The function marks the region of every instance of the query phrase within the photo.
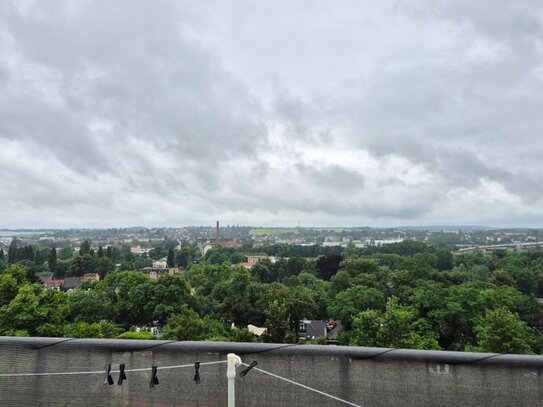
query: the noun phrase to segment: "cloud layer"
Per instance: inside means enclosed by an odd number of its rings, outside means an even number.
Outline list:
[[[345,1],[342,7],[324,2],[218,2],[103,0],[43,2],[11,0],[0,4],[0,228],[201,224],[220,219],[224,223],[272,225],[379,225],[472,223],[541,226],[543,174],[543,114],[543,7],[539,1],[473,2],[456,0],[431,2]]]

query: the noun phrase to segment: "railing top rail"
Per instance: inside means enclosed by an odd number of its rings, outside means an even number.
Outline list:
[[[222,354],[232,353],[251,356],[262,353],[269,353],[287,355],[298,355],[335,357],[356,360],[372,359],[377,360],[391,360],[422,363],[503,365],[513,367],[522,367],[543,368],[543,356],[535,355],[520,355],[465,352],[437,351],[363,347],[281,344],[247,343],[192,341],[125,340],[115,339],[40,338],[36,337],[0,337],[0,346],[8,345],[29,348],[35,350],[52,347],[68,348],[84,348],[127,352],[148,351],[155,350],[188,353],[206,353],[210,352]]]

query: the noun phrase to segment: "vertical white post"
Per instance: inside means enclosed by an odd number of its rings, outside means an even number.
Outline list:
[[[227,368],[228,390],[228,407],[235,407],[235,388],[236,368],[241,365],[241,358],[232,352],[227,355]]]

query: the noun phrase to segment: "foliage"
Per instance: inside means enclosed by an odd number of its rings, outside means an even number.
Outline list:
[[[156,337],[153,333],[149,332],[142,331],[138,332],[134,331],[128,331],[123,333],[116,338],[121,339],[125,339],[146,340],[154,340],[157,338]]]
[[[478,346],[477,345],[476,350],[483,352],[518,354],[533,354],[535,346],[535,336],[533,330],[528,327],[526,323],[521,320],[518,315],[505,308],[498,308],[494,310],[488,310],[475,328]]]
[[[392,298],[387,304],[386,309],[384,313],[374,310],[369,310],[361,312],[354,318],[353,327],[353,334],[351,340],[351,345],[400,348],[423,349],[440,349],[434,335],[428,328],[424,320],[417,317],[416,313],[408,307],[400,306],[398,298]]]
[[[64,328],[64,336],[75,338],[116,338],[123,330],[111,322],[106,320],[101,320],[103,321],[90,323],[82,321],[66,325]]]
[[[37,284],[31,284],[27,283],[20,287],[15,297],[7,304],[0,308],[0,332],[8,330],[26,330],[30,335],[53,336],[62,336],[62,330],[68,311],[68,307],[66,294],[52,290],[44,290]]]
[[[196,312],[187,306],[183,306],[179,313],[170,317],[164,329],[164,339],[170,339],[183,341],[184,340],[200,340],[204,331],[205,326],[204,322]]]
[[[444,247],[409,241],[391,245],[359,249],[352,246],[347,248],[272,244],[256,247],[246,246],[241,250],[219,247],[209,250],[203,260],[196,244],[185,244],[179,249],[175,240],[165,239],[154,243],[150,255],[133,255],[128,245],[98,246],[96,254],[87,240],[76,253],[69,245],[56,250],[50,246],[26,246],[16,239],[0,261],[0,334],[87,337],[118,337],[121,331],[135,325],[162,324],[166,338],[185,340],[296,342],[300,319],[340,320],[343,328],[338,338],[340,344],[428,349],[467,350],[516,353],[538,353],[542,347],[543,307],[536,297],[543,297],[543,250],[505,251],[489,254],[473,253],[453,254]],[[86,284],[68,293],[42,288],[36,276],[44,277],[52,272],[55,278],[97,271],[102,278],[99,283]],[[168,263],[186,268],[184,275],[164,276],[155,281],[137,269],[168,256]],[[246,260],[246,254],[261,251],[278,256],[277,261],[260,261],[250,271],[235,264]],[[266,327],[269,333],[263,338],[258,338],[246,329],[247,324]],[[129,270],[113,271],[119,263]]]

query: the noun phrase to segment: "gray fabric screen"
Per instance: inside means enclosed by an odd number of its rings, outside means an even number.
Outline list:
[[[543,406],[543,357],[465,353],[306,345],[243,344],[238,343],[98,340],[50,338],[0,338],[0,406],[227,406],[226,363],[200,366],[201,384],[194,383],[194,363],[226,360],[227,353],[237,353],[246,364],[256,359],[259,368],[330,394],[364,407],[399,406]],[[345,404],[326,396],[264,374],[253,368],[245,377],[236,379],[237,406],[271,407],[294,406],[341,406]],[[127,381],[117,386],[118,373],[111,373],[116,384],[103,386],[104,366],[110,362],[114,371],[124,362],[127,370],[140,368],[148,370],[127,373]],[[85,372],[99,372],[95,374],[28,376],[16,377],[8,375],[23,373]],[[158,366],[159,384],[150,389],[151,370],[152,365]],[[163,369],[168,366],[185,364],[187,368]]]

